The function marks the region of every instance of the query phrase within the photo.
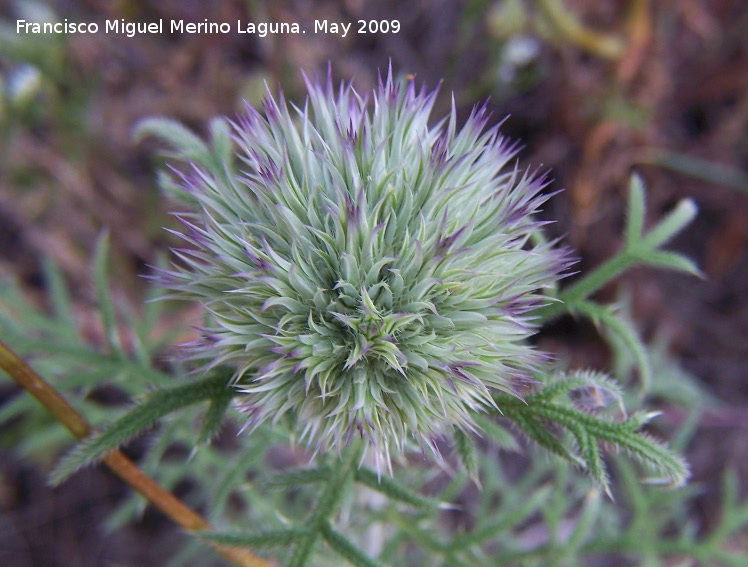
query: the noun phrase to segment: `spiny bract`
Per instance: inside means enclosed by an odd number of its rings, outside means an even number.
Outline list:
[[[496,126],[484,132],[488,116],[485,106],[476,108],[458,132],[456,111],[431,128],[428,119],[437,92],[416,91],[413,81],[396,81],[391,72],[374,93],[372,106],[349,85],[335,91],[329,78],[325,84],[306,79],[309,95],[302,109],[267,96],[261,113],[250,107],[232,127],[243,171],[236,174],[230,166],[196,167],[181,179],[181,187],[199,203],[201,210],[181,216],[188,230],[181,236],[193,246],[179,254],[184,263],[163,274],[165,283],[180,296],[200,300],[211,316],[211,328],[205,329],[197,350],[214,365],[227,364],[235,368],[235,384],[242,394],[239,405],[248,415],[248,427],[289,416],[303,440],[317,450],[341,450],[353,435],[360,436],[382,466],[413,441],[438,453],[434,440],[456,429],[473,430],[473,414],[495,404],[491,391],[513,393],[545,359],[526,342],[533,333],[532,311],[544,302],[542,291],[556,280],[568,264],[565,252],[532,236],[542,224],[532,217],[543,200],[544,179],[507,166],[516,155],[516,146],[505,141]]]

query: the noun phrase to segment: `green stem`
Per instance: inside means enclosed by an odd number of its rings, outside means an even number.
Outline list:
[[[307,564],[313,553],[318,541],[323,534],[328,520],[335,512],[338,504],[344,496],[354,476],[356,464],[360,456],[360,445],[351,445],[343,453],[337,467],[331,469],[331,473],[306,525],[309,532],[300,538],[293,555],[289,563],[289,567],[302,567]]]
[[[539,314],[542,321],[546,322],[566,311],[577,302],[590,296],[638,261],[638,256],[628,249],[624,249],[613,257],[603,263],[590,273],[560,293],[559,300],[539,310]]]

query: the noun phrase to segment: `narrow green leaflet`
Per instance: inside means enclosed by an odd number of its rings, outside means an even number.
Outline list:
[[[369,558],[366,554],[345,536],[333,528],[329,522],[322,523],[322,533],[325,540],[332,549],[347,560],[352,564],[358,567],[382,567],[382,564]]]
[[[94,280],[99,307],[105,338],[112,354],[120,358],[126,358],[122,352],[120,339],[116,320],[115,311],[107,281],[107,262],[109,258],[109,238],[108,233],[104,232],[98,239],[94,261],[93,270]]]
[[[196,536],[202,540],[222,545],[252,548],[263,548],[285,546],[292,545],[298,538],[306,533],[305,531],[297,528],[290,529],[259,531],[254,533],[234,532],[201,531]]]
[[[159,419],[181,408],[203,401],[223,397],[228,386],[227,376],[211,376],[197,382],[176,388],[158,390],[146,396],[143,402],[111,424],[104,431],[81,442],[57,464],[50,476],[50,484],[55,485],[60,484],[79,469],[98,461],[110,451],[120,446],[150,427]]]
[[[630,184],[627,224],[624,233],[625,239],[623,249],[614,256],[561,292],[559,296],[560,302],[550,304],[541,310],[542,319],[549,320],[565,312],[572,312],[577,308],[577,304],[589,297],[630,267],[640,264],[680,271],[701,277],[701,272],[693,261],[678,253],[661,250],[662,246],[680,232],[694,219],[698,210],[694,200],[684,199],[667,215],[648,232],[643,229],[646,210],[644,188],[641,179],[633,175]]]
[[[505,417],[515,422],[528,437],[545,448],[573,462],[582,463],[594,480],[605,489],[609,491],[609,484],[598,446],[598,442],[605,442],[625,451],[654,469],[662,476],[662,480],[674,486],[683,486],[689,475],[688,468],[683,459],[666,447],[638,430],[655,414],[636,414],[623,421],[612,421],[572,408],[566,403],[549,398],[548,392],[541,391],[526,398],[526,404],[508,396],[497,396],[496,400]],[[571,433],[577,444],[576,448],[568,447],[561,435],[552,433],[552,426],[559,427]]]
[[[355,471],[355,479],[366,486],[383,494],[392,500],[404,503],[421,510],[428,511],[434,511],[447,506],[438,501],[424,496],[413,490],[400,484],[393,478],[387,476],[379,475],[370,469],[360,468]]]
[[[586,316],[605,331],[612,334],[622,342],[634,358],[639,372],[640,388],[640,393],[648,392],[652,381],[652,367],[647,349],[630,320],[615,312],[613,307],[602,305],[585,300],[581,300],[574,303],[571,308],[573,313]]]

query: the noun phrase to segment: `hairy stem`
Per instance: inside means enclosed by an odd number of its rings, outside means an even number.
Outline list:
[[[75,437],[79,439],[85,438],[94,432],[93,427],[52,387],[0,340],[0,367],[18,384],[28,392]],[[178,525],[190,532],[213,529],[206,520],[146,475],[129,459],[120,451],[115,449],[102,460],[120,478]],[[256,556],[247,549],[213,544],[213,549],[222,556],[237,565],[245,567],[272,567],[272,564]]]
[[[538,310],[541,321],[548,321],[564,312],[569,310],[569,306],[580,300],[584,299],[594,293],[632,265],[636,263],[637,259],[625,249],[599,266],[593,271],[560,293],[558,298],[560,301],[552,303]]]
[[[347,448],[343,454],[336,468],[331,469],[330,475],[310,517],[306,524],[310,531],[302,537],[289,564],[290,567],[301,567],[307,564],[319,539],[323,534],[328,518],[337,510],[337,505],[345,494],[348,486],[353,479],[355,470],[356,462],[360,456],[360,448],[357,444]]]

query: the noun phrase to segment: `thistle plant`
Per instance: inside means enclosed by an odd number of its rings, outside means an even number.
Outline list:
[[[727,508],[722,526],[700,540],[680,527],[678,496],[657,496],[636,485],[638,471],[620,458],[613,465],[632,500],[633,521],[598,494],[612,488],[603,448],[624,452],[654,470],[656,481],[681,487],[689,475],[682,457],[642,429],[658,414],[646,410],[647,392],[663,374],[622,306],[598,304],[593,294],[629,267],[641,264],[699,274],[692,261],[661,248],[697,214],[693,202],[685,199],[648,231],[642,180],[632,177],[622,250],[593,271],[558,289],[572,262],[567,249],[546,240],[536,213],[548,197],[545,176],[520,172],[514,162],[518,147],[504,139],[483,106],[476,107],[460,130],[455,109],[435,124],[429,116],[437,94],[387,75],[368,99],[349,86],[307,80],[308,97],[300,107],[269,95],[259,111],[249,107],[232,124],[220,118],[211,123],[209,144],[173,120],[147,119],[136,136],[155,135],[168,143],[183,166],[161,175],[162,186],[182,203],[180,240],[173,264],[156,272],[157,294],[199,302],[206,314],[197,339],[186,347],[187,361],[155,369],[153,359],[164,347],[149,335],[164,301],[149,303],[143,321],[113,303],[106,280],[107,239],[100,241],[94,271],[107,352],[80,346],[61,275],[50,265],[47,270],[55,313],[52,318],[32,311],[15,292],[0,288],[0,332],[23,355],[40,352],[56,357],[49,367],[64,394],[76,396],[96,429],[60,461],[50,477],[57,484],[85,465],[104,460],[110,467],[115,450],[148,430],[154,438],[143,468],[168,488],[189,477],[202,487],[199,503],[222,530],[180,508],[171,517],[227,557],[244,565],[268,564],[251,554],[241,557],[236,548],[277,548],[276,558],[289,565],[329,564],[332,552],[355,565],[472,565],[476,564],[579,565],[585,556],[624,550],[655,562],[681,554],[724,560],[723,543],[746,524],[745,506]],[[612,348],[617,367],[638,370],[639,397],[633,398],[605,371],[572,370],[530,345],[533,333],[562,313],[592,319]],[[404,453],[418,449],[452,465],[456,458],[439,454],[447,446],[464,468],[439,495],[425,488],[430,474],[399,464]],[[483,480],[472,531],[445,530],[438,514],[462,491],[476,488],[465,479]],[[262,459],[277,440],[302,440],[318,457],[310,464],[279,472]],[[517,431],[558,461],[532,458],[516,484],[505,474],[506,454],[521,447]],[[137,402],[115,415],[86,398],[85,392],[102,383],[120,389]],[[237,450],[231,456],[208,444],[223,425],[237,420]],[[0,365],[23,386],[33,373],[3,346]],[[26,426],[31,403],[22,399],[2,410],[0,418]],[[548,535],[549,541],[526,549],[518,536],[529,525]],[[66,424],[74,411],[48,394],[44,407]],[[191,446],[191,460],[174,464],[167,449],[174,444]],[[380,493],[385,504],[363,505],[353,485]],[[226,505],[230,494],[245,503],[248,513],[233,517]],[[663,499],[676,502],[666,517],[651,514]],[[679,378],[656,390],[666,398],[681,387]],[[375,529],[383,541],[374,549],[362,534]],[[168,498],[158,491],[146,493],[163,511]],[[291,487],[303,496],[278,495],[277,488]],[[556,528],[562,523],[574,526],[568,539]],[[641,550],[632,548],[641,533],[649,534]],[[122,326],[131,330],[132,338],[122,341]],[[602,513],[615,521],[596,524]],[[574,475],[568,463],[588,476]]]
[[[196,358],[207,358],[209,367],[230,365],[249,431],[262,422],[288,418],[301,439],[317,451],[340,450],[356,435],[372,451],[379,468],[412,444],[439,453],[435,440],[457,430],[465,434],[476,429],[474,415],[496,405],[494,392],[517,396],[546,360],[526,342],[536,329],[533,313],[568,264],[566,251],[534,238],[541,224],[532,216],[548,196],[541,194],[545,178],[510,167],[517,150],[495,127],[483,132],[489,116],[484,106],[475,108],[462,129],[457,129],[456,109],[433,127],[428,123],[436,92],[417,91],[412,80],[401,84],[390,73],[373,94],[373,107],[349,85],[335,92],[330,79],[326,85],[307,79],[309,95],[302,109],[268,96],[262,114],[249,106],[232,127],[240,169],[195,167],[181,178],[181,189],[195,200],[200,211],[179,215],[187,229],[179,236],[192,247],[178,252],[182,263],[163,273],[160,282],[180,297],[197,300],[205,306],[211,321],[191,351]]]

